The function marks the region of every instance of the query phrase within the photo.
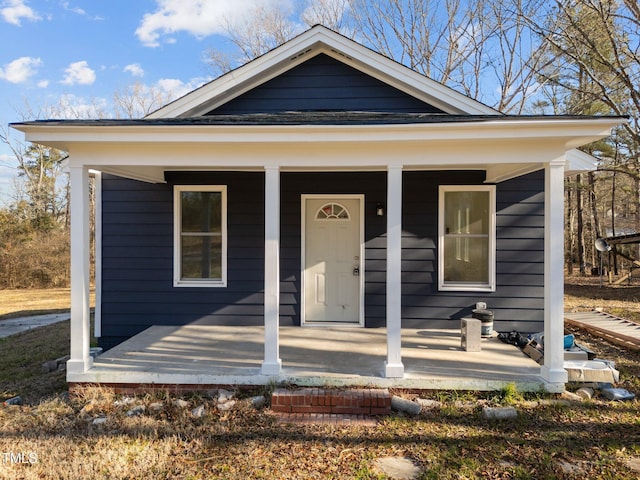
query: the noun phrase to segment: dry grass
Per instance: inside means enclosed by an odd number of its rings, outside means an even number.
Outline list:
[[[282,425],[267,410],[254,410],[245,398],[230,412],[221,412],[211,398],[200,395],[186,396],[187,408],[176,407],[170,395],[138,396],[128,405],[115,404],[122,399],[106,389],[90,388],[70,400],[62,393],[55,374],[38,374],[39,361],[30,353],[13,360],[12,375],[20,377],[22,369],[30,374],[21,388],[39,384],[39,391],[22,407],[0,407],[0,452],[23,454],[26,463],[13,463],[0,457],[0,479],[139,479],[309,479],[384,479],[374,468],[375,459],[386,456],[407,456],[422,468],[424,479],[563,479],[578,478],[627,479],[640,477],[640,472],[631,468],[640,462],[639,402],[610,402],[596,398],[592,401],[566,404],[549,401],[541,395],[515,396],[519,417],[509,422],[489,422],[479,414],[484,405],[514,404],[513,392],[478,394],[471,392],[431,392],[427,394],[443,404],[416,417],[390,416],[374,427],[342,426]],[[579,332],[577,338],[603,357],[617,360],[624,387],[639,394],[640,355]],[[43,342],[23,333],[0,343],[0,359],[12,351],[36,352],[42,345],[66,347],[67,337],[54,335],[55,330],[68,330],[67,322],[40,330]],[[635,304],[617,298],[621,289],[604,289],[598,301],[621,302],[621,308],[635,309]],[[579,286],[566,288],[580,302],[574,308],[591,308],[585,293]],[[125,413],[135,405],[146,406],[144,414],[132,418]],[[205,405],[205,417],[195,419],[189,412],[198,405]],[[0,392],[9,390],[7,380],[0,379]],[[94,418],[106,417],[106,424],[94,425]],[[162,402],[162,408],[155,412],[150,406],[155,402]]]
[[[633,284],[611,285],[605,283],[601,286],[599,277],[588,276],[584,277],[575,276],[567,279],[565,285],[565,309],[569,311],[586,311],[601,308],[608,313],[640,323],[640,286],[637,281]]]
[[[70,309],[70,288],[52,288],[50,289],[0,289],[0,320],[27,315],[34,315],[42,313],[54,313],[66,311]],[[93,306],[95,302],[95,293],[92,289],[91,296],[91,305]]]

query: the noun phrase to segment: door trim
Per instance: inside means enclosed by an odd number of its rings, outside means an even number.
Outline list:
[[[301,286],[300,297],[301,309],[300,314],[301,326],[329,326],[336,327],[340,326],[351,327],[364,327],[364,302],[365,254],[364,242],[365,194],[301,194],[301,261],[300,276]],[[306,315],[305,296],[305,287],[306,231],[306,210],[307,200],[314,200],[316,199],[334,200],[339,203],[341,199],[355,199],[359,200],[359,215],[360,219],[359,232],[359,250],[360,264],[359,287],[358,312],[359,319],[357,323],[347,323],[313,322],[307,323],[305,319]]]

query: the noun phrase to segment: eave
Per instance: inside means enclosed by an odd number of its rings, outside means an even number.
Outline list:
[[[276,166],[289,171],[384,170],[393,164],[408,170],[451,170],[474,169],[487,171],[487,182],[496,183],[540,169],[545,163],[569,161],[567,167],[579,169],[586,168],[592,164],[584,159],[586,154],[572,153],[573,149],[608,136],[611,129],[625,120],[621,117],[575,118],[484,117],[474,120],[457,119],[433,123],[347,125],[225,125],[196,122],[192,124],[172,121],[53,121],[20,123],[11,126],[25,133],[26,140],[67,151],[72,165],[84,165],[107,173],[150,182],[163,182],[165,170],[262,170],[267,166]]]

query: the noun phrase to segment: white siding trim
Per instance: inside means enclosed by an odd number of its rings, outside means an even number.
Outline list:
[[[227,238],[228,234],[227,229],[227,189],[226,185],[174,185],[174,192],[173,204],[174,212],[174,238],[173,261],[173,287],[227,287]],[[222,276],[221,280],[197,280],[189,279],[185,280],[181,278],[181,220],[180,193],[185,191],[206,192],[218,192],[222,193],[222,216],[221,220],[222,234]]]
[[[438,287],[440,291],[467,291],[494,292],[496,288],[496,189],[495,185],[440,185],[439,190],[438,221]],[[488,282],[480,284],[466,284],[444,283],[444,241],[445,233],[444,196],[446,192],[455,192],[457,191],[461,192],[478,191],[484,191],[489,192],[490,197],[489,201],[490,205],[489,228],[488,238],[489,242],[488,248],[489,252],[488,267]]]
[[[101,313],[102,291],[102,172],[96,171],[91,171],[94,177],[94,184],[95,206],[94,219],[95,223],[94,228],[94,261],[95,277],[94,281],[95,285],[94,331],[94,336],[97,338],[101,337]]]

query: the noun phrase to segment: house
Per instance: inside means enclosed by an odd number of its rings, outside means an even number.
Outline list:
[[[563,385],[568,378],[563,366],[563,180],[568,171],[594,168],[593,159],[574,149],[607,136],[621,117],[534,116],[504,115],[321,26],[315,26],[283,45],[209,83],[140,120],[48,120],[12,124],[30,140],[69,152],[72,237],[72,299],[70,381],[81,381],[93,366],[89,351],[89,172],[98,176],[96,332],[103,347],[110,348],[154,325],[201,325],[264,326],[264,354],[260,374],[275,379],[282,369],[279,347],[280,326],[386,328],[385,378],[404,377],[401,345],[403,328],[459,328],[461,317],[468,316],[479,300],[495,312],[494,328],[498,331],[545,332],[546,348],[541,375],[549,385]]]

